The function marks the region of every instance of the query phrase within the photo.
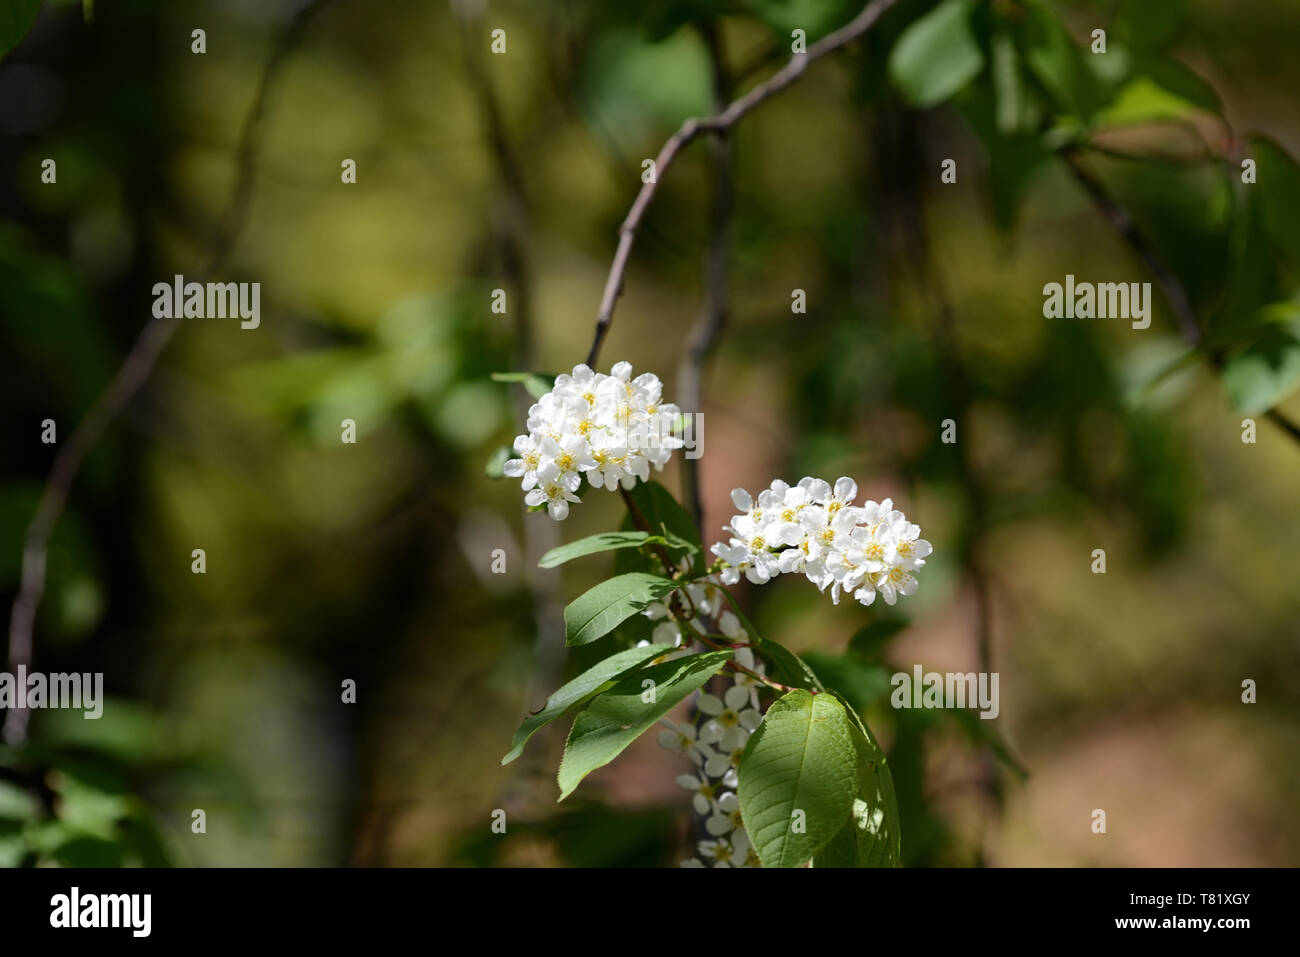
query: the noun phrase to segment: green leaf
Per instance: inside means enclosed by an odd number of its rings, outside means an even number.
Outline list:
[[[652,481],[637,484],[628,494],[650,528],[657,534],[664,534],[666,538],[684,541],[696,547],[697,556],[693,564],[694,574],[699,575],[704,572],[703,547],[700,532],[691,517],[667,489],[657,482]],[[634,527],[630,514],[624,524],[628,527]]]
[[[1296,228],[1300,220],[1300,166],[1277,142],[1265,137],[1253,137],[1250,144],[1250,157],[1256,160],[1257,185],[1246,188],[1259,190],[1263,199],[1262,205],[1267,232],[1272,242],[1281,252],[1293,274],[1300,275],[1300,231]]]
[[[1136,49],[1150,50],[1163,48],[1169,45],[1176,36],[1188,16],[1186,0],[1159,0],[1159,2],[1132,2],[1119,5],[1116,14],[1112,33]]]
[[[991,71],[996,105],[996,127],[999,134],[1009,136],[1036,131],[1041,121],[1041,113],[1025,85],[1019,56],[1011,39],[1004,31],[998,31],[991,40],[992,67]]]
[[[608,690],[596,696],[586,708],[577,715],[570,731],[558,774],[561,802],[570,794],[587,774],[607,764],[681,701],[721,669],[732,653],[727,650],[690,656],[640,670],[622,679]],[[643,697],[652,687],[653,698],[649,703]]]
[[[702,546],[701,535],[692,518],[669,491],[655,480],[635,485],[629,495],[648,524],[657,532],[667,531],[697,546]]]
[[[672,650],[672,646],[654,644],[627,650],[610,656],[564,685],[550,696],[542,709],[526,718],[515,733],[511,749],[502,759],[501,764],[505,765],[515,760],[521,754],[526,743],[538,730],[576,705],[585,701],[611,686],[614,679],[658,656]]]
[[[1300,341],[1291,330],[1282,325],[1270,329],[1243,351],[1227,360],[1223,369],[1222,380],[1234,407],[1243,415],[1254,415],[1268,411],[1288,396],[1300,383]]]
[[[643,531],[626,530],[622,531],[600,533],[550,550],[539,560],[539,566],[545,568],[555,567],[577,557],[618,549],[657,544],[670,549],[681,549],[696,552],[698,547],[675,536],[651,535]]]
[[[987,153],[991,205],[997,227],[1006,233],[1015,226],[1022,199],[1033,178],[1051,157],[1037,131],[1041,121],[1041,111],[1036,100],[1036,91],[1028,91],[1018,82],[1015,102],[1005,106],[1009,92],[1001,88],[987,89],[983,84],[976,84],[958,105],[962,114],[978,135]],[[1020,132],[1010,135],[999,125],[1013,122],[1013,110],[1017,112]]]
[[[0,7],[0,57],[7,55],[24,37],[33,25],[41,5],[41,0],[6,0]]]
[[[1202,110],[1215,115],[1221,115],[1223,110],[1221,98],[1213,85],[1177,60],[1161,57],[1154,57],[1141,62],[1140,72],[1145,74],[1166,90],[1192,103]]]
[[[637,572],[633,572],[614,577],[595,586],[569,604],[565,609],[566,643],[571,646],[586,644],[607,634],[620,623],[678,587],[678,583],[665,577]]]
[[[800,689],[789,692],[772,705],[747,745],[739,767],[738,798],[744,826],[764,867],[794,867],[808,862],[834,838],[850,815],[857,790],[857,766],[852,723],[842,703],[833,694],[814,694]]]
[[[491,374],[491,379],[498,382],[511,383],[520,382],[534,399],[539,399],[553,389],[556,376],[552,374],[546,374],[530,372],[497,372]]]
[[[645,135],[660,124],[678,124],[683,116],[701,115],[711,110],[711,69],[706,48],[692,30],[681,30],[656,42],[647,42],[640,25],[636,30],[602,29],[585,51],[580,104],[595,127],[606,129],[616,142]]]
[[[901,860],[901,841],[900,818],[891,774],[883,754],[874,738],[855,712],[849,708],[856,762],[857,793],[854,798],[848,819],[827,846],[814,860],[814,867],[897,867]]]
[[[1279,270],[1268,221],[1267,200],[1259,185],[1242,184],[1236,192],[1228,223],[1224,298],[1215,308],[1208,323],[1205,349],[1210,350],[1244,346],[1259,333],[1259,309],[1286,296],[1287,292],[1279,278]]]
[[[1028,15],[1014,30],[1022,54],[1031,73],[1051,97],[1058,111],[1085,119],[1089,118],[1105,98],[1100,83],[1084,58],[1091,55],[1083,52],[1053,12],[1039,2],[1029,2],[1024,6]]]
[[[1153,123],[1190,119],[1202,109],[1199,105],[1167,89],[1148,76],[1138,75],[1121,87],[1115,99],[1094,117],[1095,126],[1112,127],[1141,125]]]
[[[496,450],[485,466],[485,474],[490,478],[498,479],[505,478],[503,468],[505,462],[514,457],[511,447],[503,445]]]
[[[7,781],[0,780],[0,819],[17,820],[22,821],[35,819],[40,814],[40,805],[36,798],[24,789]]]
[[[984,67],[984,57],[972,31],[970,20],[974,0],[945,0],[927,14],[915,21],[902,33],[890,54],[888,64],[890,77],[908,101],[919,108],[929,108],[949,99],[978,75]]]
[[[797,28],[805,31],[810,43],[850,20],[863,6],[858,0],[745,0],[745,6],[780,33],[784,44],[788,46],[791,31]]]
[[[21,830],[11,831],[0,829],[0,868],[16,868],[20,866],[29,853],[27,843]]]

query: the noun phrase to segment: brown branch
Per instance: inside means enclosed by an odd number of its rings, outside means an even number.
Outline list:
[[[25,534],[19,590],[12,607],[8,640],[8,660],[11,673],[32,661],[34,619],[44,592],[49,540],[64,509],[79,468],[107,428],[147,380],[159,356],[180,325],[177,321],[153,317],[146,323],[115,376],[56,455],[35,512]],[[245,219],[251,195],[253,165],[270,85],[283,62],[300,41],[312,16],[329,2],[323,0],[300,11],[273,47],[245,122],[236,155],[236,179],[227,213],[219,227],[207,265],[200,271],[202,282],[226,262],[239,229]],[[8,711],[4,724],[4,739],[13,746],[25,739],[27,713],[20,703]]]
[[[1083,164],[1077,149],[1067,148],[1062,151],[1062,156],[1076,179],[1105,218],[1121,235],[1144,262],[1162,289],[1173,310],[1182,338],[1192,349],[1200,349],[1203,338],[1201,328],[1184,285],[1137,226],[1129,212],[1108,192],[1103,184]],[[1300,426],[1274,407],[1266,412],[1266,417],[1296,440],[1300,442]],[[1223,366],[1223,356],[1216,352],[1207,356],[1212,365],[1219,369]]]
[[[1160,286],[1171,306],[1182,337],[1193,349],[1200,345],[1202,334],[1196,315],[1182,282],[1164,262],[1155,248],[1140,230],[1128,211],[1113,198],[1101,183],[1082,163],[1079,153],[1074,148],[1065,148],[1061,154],[1075,178],[1101,213],[1144,262]]]
[[[654,160],[654,179],[643,184],[629,212],[619,228],[619,241],[601,299],[593,341],[585,364],[594,368],[611,322],[616,301],[621,293],[632,247],[643,218],[655,195],[658,183],[679,152],[692,141],[705,133],[724,134],[753,109],[796,82],[810,63],[846,45],[864,34],[897,0],[871,0],[853,20],[808,47],[805,53],[794,55],[782,69],[729,104],[721,113],[708,117],[687,119],[665,143]]]
[[[1288,433],[1294,439],[1300,443],[1300,425],[1291,420],[1275,408],[1267,410],[1266,417],[1276,425]]]
[[[640,510],[628,491],[620,486],[619,491],[634,523],[643,531],[650,535],[662,535],[662,529],[656,529],[651,526],[648,520]],[[674,577],[678,571],[677,567],[662,544],[655,543],[652,547],[665,569],[665,574],[669,577]]]

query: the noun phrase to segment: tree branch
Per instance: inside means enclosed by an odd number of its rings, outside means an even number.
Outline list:
[[[710,142],[714,175],[712,223],[704,270],[705,302],[688,336],[685,351],[679,364],[676,389],[679,406],[689,415],[701,411],[701,387],[704,362],[713,350],[725,324],[727,295],[727,272],[734,193],[731,138],[725,131]],[[713,65],[714,99],[720,109],[730,98],[731,83],[717,26],[710,23],[701,28]],[[697,527],[703,531],[703,507],[700,484],[700,459],[687,457],[682,460],[686,501]]]
[[[1141,232],[1129,212],[1109,194],[1101,183],[1083,164],[1077,150],[1067,147],[1061,154],[1075,178],[1101,213],[1144,262],[1157,281],[1174,311],[1174,316],[1184,340],[1195,349],[1200,345],[1202,335],[1199,323],[1184,286],[1173,271],[1165,264],[1156,249]]]
[[[1129,213],[1106,189],[1104,185],[1083,164],[1077,149],[1067,148],[1060,153],[1076,179],[1101,213],[1145,263],[1160,286],[1171,305],[1183,339],[1194,349],[1199,349],[1203,338],[1201,328],[1183,283],[1164,261],[1156,249],[1142,233]],[[1274,407],[1266,412],[1266,417],[1296,440],[1300,442],[1300,426]],[[1215,367],[1221,369],[1223,365],[1223,357],[1216,353],[1206,356]]]
[[[724,134],[753,109],[793,84],[803,73],[810,63],[846,45],[866,33],[897,0],[871,0],[852,21],[808,47],[805,53],[794,55],[782,69],[729,104],[722,112],[710,117],[687,119],[665,143],[655,159],[655,176],[651,181],[643,184],[627,216],[619,227],[619,241],[601,299],[593,341],[585,364],[594,368],[611,322],[616,301],[621,293],[632,247],[642,220],[655,195],[658,183],[679,152],[693,140],[705,133]]]
[[[180,325],[177,321],[152,317],[144,326],[117,373],[70,437],[55,456],[49,476],[24,539],[20,587],[12,607],[8,640],[9,671],[31,664],[34,621],[44,590],[49,540],[64,509],[70,490],[82,463],[107,428],[147,380],[159,356]],[[243,127],[236,156],[236,181],[224,221],[219,225],[207,265],[200,272],[202,282],[226,262],[251,199],[252,172],[269,89],[281,65],[300,41],[313,15],[330,1],[323,0],[300,11],[280,36],[269,57],[258,88]],[[27,712],[20,703],[7,712],[3,736],[10,745],[20,744],[26,736]]]

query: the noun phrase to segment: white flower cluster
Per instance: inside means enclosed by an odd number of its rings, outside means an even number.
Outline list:
[[[742,574],[752,583],[762,584],[782,573],[802,573],[823,592],[829,586],[833,602],[838,603],[841,593],[850,594],[865,606],[873,603],[878,593],[890,605],[918,588],[914,572],[924,565],[932,545],[919,537],[921,529],[893,507],[891,499],[854,505],[858,487],[852,479],[842,476],[833,487],[821,479],[803,478],[795,487],[777,479],[755,499],[743,489],[732,490],[732,501],[740,511],[723,530],[731,532],[730,542],[714,544],[712,550],[724,563],[720,576],[724,584],[735,584]]]
[[[660,722],[668,729],[659,733],[658,742],[661,747],[682,752],[695,766],[695,772],[677,777],[680,786],[692,792],[692,804],[696,812],[705,817],[705,829],[711,838],[697,842],[697,855],[681,863],[688,867],[734,867],[757,866],[758,858],[743,828],[735,789],[738,783],[738,767],[749,737],[761,722],[758,695],[759,681],[751,675],[736,673],[733,684],[721,698],[707,693],[699,694],[697,706],[704,720],[699,729],[688,723]],[[734,653],[736,662],[757,674],[762,675],[765,669],[749,648],[737,648]],[[718,621],[722,632],[738,639],[745,635],[739,621],[729,612],[723,612]]]
[[[684,441],[674,434],[681,413],[676,405],[662,401],[662,384],[656,375],[645,373],[632,378],[632,367],[627,361],[614,364],[610,375],[598,373],[583,364],[556,378],[553,389],[530,408],[527,423],[528,433],[515,438],[514,449],[519,457],[505,462],[504,475],[521,478],[529,507],[546,507],[552,519],[565,520],[581,486],[584,472],[592,488],[630,488],[649,479],[650,467],[660,471]]]

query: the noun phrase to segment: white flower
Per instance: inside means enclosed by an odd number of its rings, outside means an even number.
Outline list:
[[[699,696],[697,706],[702,713],[711,716],[699,732],[701,740],[709,744],[717,744],[723,751],[731,751],[744,745],[751,731],[759,725],[761,717],[757,710],[749,707],[751,698],[750,690],[744,686],[736,685],[726,691],[723,700],[706,693]]]
[[[635,482],[635,477],[628,468],[628,451],[626,447],[616,442],[604,429],[591,433],[589,440],[593,465],[586,473],[590,485],[594,488],[604,488],[611,491],[616,490],[621,484],[626,483],[629,489]]]
[[[503,471],[506,476],[522,478],[522,488],[526,491],[531,490],[537,483],[537,471],[541,464],[541,455],[536,438],[532,434],[518,436],[514,441],[514,449],[521,457],[504,462]]]
[[[718,618],[718,624],[719,632],[725,636],[734,640],[740,640],[746,636],[743,626],[737,616],[729,610],[723,610]]]
[[[567,517],[569,503],[576,502],[584,473],[591,489],[617,490],[649,480],[651,469],[661,470],[684,441],[675,433],[682,413],[676,405],[662,401],[662,384],[656,375],[644,373],[633,379],[631,365],[620,361],[606,376],[581,364],[570,373],[557,376],[553,387],[528,410],[527,433],[514,439],[515,457],[505,463],[504,474],[520,479],[529,506],[546,505],[551,516],[559,521]]]
[[[580,501],[570,488],[563,484],[561,471],[553,462],[546,462],[538,472],[538,486],[527,492],[524,502],[531,507],[545,505],[550,516],[555,520],[562,521],[567,517],[570,503]]]
[[[651,644],[665,644],[675,648],[683,642],[680,627],[674,620],[660,622],[653,630],[651,636]]]
[[[660,731],[657,737],[658,745],[665,750],[673,750],[681,752],[695,764],[700,767],[716,756],[709,746],[699,741],[696,728],[690,724],[675,724],[666,720],[660,722],[667,730]]]
[[[931,553],[932,547],[929,542],[918,537],[921,531],[919,526],[908,522],[901,512],[894,512],[899,517],[893,524],[891,529],[895,553],[899,563],[910,570],[924,566],[926,557]]]
[[[918,587],[918,583],[903,564],[894,564],[883,574],[875,586],[888,605],[894,605],[897,601],[899,596],[907,596],[913,594]]]
[[[755,656],[749,647],[736,648],[732,656],[737,663],[758,675],[765,675],[765,665]],[[734,676],[734,682],[735,686],[744,688],[749,692],[751,708],[757,709],[759,705],[758,698],[758,692],[762,682],[749,674],[742,672],[737,672]]]
[[[719,560],[719,577],[724,584],[736,584],[742,575],[755,584],[763,584],[779,574],[801,573],[836,604],[844,593],[869,606],[880,593],[890,605],[916,591],[919,585],[915,576],[932,550],[930,543],[919,537],[921,529],[893,507],[891,499],[854,505],[858,487],[850,477],[839,478],[833,487],[822,479],[805,477],[795,487],[777,479],[754,500],[743,488],[732,491],[732,501],[740,511],[723,530],[730,533],[728,540],[710,547]]]
[[[579,434],[566,434],[559,440],[546,436],[540,441],[539,452],[542,460],[554,466],[558,473],[557,483],[563,485],[569,492],[577,492],[581,485],[581,471],[594,467],[588,443],[585,437]]]
[[[675,647],[681,643],[682,637],[680,625],[672,616],[668,605],[664,602],[656,601],[648,604],[641,614],[650,619],[658,622],[652,632],[651,641],[656,644],[666,644]]]
[[[705,774],[712,778],[718,778],[724,787],[734,788],[738,787],[738,768],[745,749],[744,741],[737,748],[725,753],[710,752],[704,763]]]
[[[805,533],[800,521],[801,514],[811,505],[807,488],[803,486],[791,487],[778,480],[773,482],[771,488],[760,496],[760,501],[764,501],[764,515],[766,522],[762,529],[762,536],[773,546],[798,546],[804,541]]]
[[[698,852],[702,858],[716,868],[737,867],[744,865],[749,847],[749,843],[742,833],[739,838],[735,835],[730,839],[720,837],[713,840],[702,840],[698,842]]]
[[[717,809],[705,822],[707,832],[716,838],[742,828],[743,824],[739,809],[738,796],[733,792],[727,792],[720,797],[717,802]]]
[[[697,813],[702,815],[707,814],[717,809],[717,800],[721,794],[719,786],[709,781],[705,774],[683,774],[676,778],[677,783],[682,787],[693,792],[692,803]]]
[[[729,529],[734,535],[727,544],[717,543],[711,549],[730,567],[724,568],[720,578],[724,584],[734,584],[742,572],[751,583],[762,585],[780,572],[779,559],[771,549],[780,542],[769,541],[765,536],[767,525],[763,522],[754,520],[749,513],[735,516]]]

